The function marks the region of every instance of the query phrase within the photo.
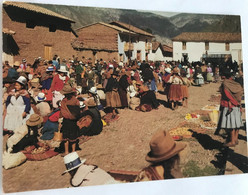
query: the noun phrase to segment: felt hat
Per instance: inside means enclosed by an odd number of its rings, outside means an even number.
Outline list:
[[[63,88],[60,92],[60,93],[64,95],[67,94],[74,93],[75,92],[72,87],[68,84],[65,84]]]
[[[73,152],[71,153],[70,153],[65,156],[64,157],[64,163],[66,167],[67,170],[62,173],[62,175],[79,167],[87,160],[85,159],[80,159],[77,153],[78,152]]]
[[[178,68],[174,68],[173,71],[173,73],[180,73],[180,69]]]
[[[45,101],[46,99],[45,94],[41,92],[39,93],[38,94],[35,98],[35,99],[37,102],[41,101]]]
[[[91,98],[86,102],[88,103],[86,103],[88,107],[95,107],[96,105],[95,101],[93,101],[95,100]]]
[[[49,66],[46,70],[46,72],[50,72],[54,71],[54,67],[53,66]]]
[[[67,73],[69,71],[66,70],[66,66],[61,66],[60,69],[56,70],[59,72]]]
[[[171,73],[171,69],[168,67],[169,68],[165,68],[165,72],[170,73]]]
[[[97,88],[95,87],[91,87],[89,91],[89,93],[95,94],[96,96],[97,92]]]
[[[39,116],[41,115],[36,114],[32,114],[28,120],[26,122],[27,125],[30,126],[36,126],[42,123],[43,121],[43,117]]]
[[[27,83],[27,79],[23,76],[21,76],[15,81],[21,84],[22,85],[26,85]]]
[[[150,151],[147,155],[145,159],[146,159],[146,161],[154,163],[163,162],[161,161],[167,160],[174,156],[184,149],[186,146],[186,144],[175,142],[168,132],[164,131],[160,131],[156,133],[155,133],[150,142]]]
[[[20,62],[19,61],[15,61],[13,65],[14,66],[19,67],[20,66]]]
[[[136,81],[136,85],[141,85],[139,86],[143,85],[143,82],[142,81]]]

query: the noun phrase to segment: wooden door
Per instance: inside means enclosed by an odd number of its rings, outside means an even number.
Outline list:
[[[52,60],[52,46],[49,46],[45,45],[44,50],[44,56],[45,60]]]

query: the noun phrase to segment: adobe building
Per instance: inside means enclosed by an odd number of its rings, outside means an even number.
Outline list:
[[[92,58],[93,62],[98,59],[102,59],[105,61],[117,60],[115,61],[119,62],[121,61],[126,62],[130,59],[144,60],[148,58],[149,49],[151,49],[151,40],[153,36],[149,33],[145,34],[147,32],[140,30],[143,34],[141,32],[137,33],[137,28],[133,27],[136,31],[132,30],[132,28],[127,28],[118,24],[117,22],[113,22],[109,24],[101,22],[99,22],[82,27],[76,30],[78,36],[79,37],[72,42],[73,49],[77,50],[77,56],[83,56],[87,58]]]
[[[75,38],[76,36],[75,32],[72,30],[71,25],[74,21],[61,15],[36,5],[20,2],[4,2],[2,11],[3,17],[3,50],[2,61],[8,60],[11,63],[15,61],[21,61],[24,57],[29,63],[33,63],[35,58],[40,57],[46,60],[50,60],[56,54],[63,58],[69,59],[75,52],[71,46],[71,40]]]

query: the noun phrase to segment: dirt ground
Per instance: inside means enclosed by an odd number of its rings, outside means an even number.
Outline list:
[[[107,171],[112,170],[138,171],[150,164],[145,161],[145,157],[149,149],[149,142],[153,134],[160,129],[169,130],[177,126],[184,121],[185,114],[199,109],[208,104],[211,95],[217,92],[220,83],[212,83],[199,87],[191,86],[189,89],[190,99],[189,97],[188,108],[182,107],[174,111],[162,105],[156,110],[146,113],[134,111],[128,109],[120,110],[120,119],[105,127],[100,135],[95,136],[79,146],[83,150],[77,151],[81,158],[86,158],[89,164],[94,164]],[[15,168],[7,170],[3,169],[3,188],[5,192],[17,192],[35,190],[62,188],[70,187],[70,174],[60,175],[66,169],[62,157],[58,155],[54,157],[43,161],[27,161],[23,164]],[[187,155],[185,155],[183,161],[194,160],[198,161],[200,165],[205,165],[214,166],[210,162],[215,159],[215,156],[218,151],[212,148],[207,149],[196,141],[196,139],[192,138],[184,142],[188,144]],[[209,136],[213,140],[223,144],[224,139],[219,136],[213,135],[213,131],[209,131]],[[165,96],[159,94],[158,99],[162,100],[161,102],[165,101]],[[8,139],[4,136],[4,140]]]

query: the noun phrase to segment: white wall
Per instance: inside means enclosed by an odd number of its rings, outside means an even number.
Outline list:
[[[145,42],[143,41],[138,41],[140,42],[133,43],[134,47],[133,55],[131,59],[133,60],[137,58],[137,50],[140,50],[141,52],[141,61],[145,60],[146,55],[145,46]]]
[[[186,50],[182,50],[182,42],[173,42],[173,60],[177,61],[182,59],[182,54],[184,53],[188,53],[189,62],[196,61],[200,61],[202,57],[202,55],[206,53],[205,46],[205,42],[186,42]],[[242,58],[242,44],[240,43],[230,43],[230,50],[228,51],[226,51],[225,43],[215,43],[211,42],[210,41],[209,46],[208,54],[232,54],[233,60],[235,60],[239,63]]]

